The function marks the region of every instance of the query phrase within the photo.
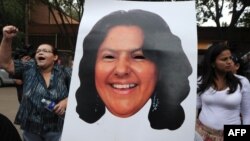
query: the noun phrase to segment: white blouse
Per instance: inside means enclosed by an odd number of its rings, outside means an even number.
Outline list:
[[[198,118],[205,125],[211,128],[219,130],[223,130],[224,126],[224,125],[235,124],[241,124],[241,122],[240,113],[242,116],[242,120],[243,124],[250,124],[250,84],[247,78],[246,78],[242,76],[236,75],[240,80],[242,84],[242,89],[239,85],[237,89],[234,93],[230,94],[227,93],[229,89],[230,88],[226,88],[226,89],[221,91],[217,91],[211,87],[203,93],[202,94],[197,96],[197,109],[201,108],[201,111]]]

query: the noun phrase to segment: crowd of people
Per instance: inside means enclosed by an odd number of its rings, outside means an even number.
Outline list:
[[[46,43],[39,45],[36,50],[33,57],[25,56],[21,59],[12,59],[12,41],[18,32],[18,28],[9,24],[2,29],[3,35],[0,47],[0,67],[5,69],[16,79],[16,83],[20,86],[18,94],[18,98],[20,105],[14,123],[19,125],[23,132],[22,138],[26,141],[41,141],[45,140],[56,141],[60,140],[64,121],[62,117],[66,112],[72,70],[71,66],[66,66],[58,64],[58,53],[55,47]],[[218,42],[211,45],[208,49],[201,63],[201,68],[197,82],[197,116],[195,128],[197,133],[205,141],[223,141],[223,135],[224,125],[229,125],[233,124],[240,125],[250,125],[250,84],[248,79],[239,72],[241,65],[241,59],[231,51],[228,44]],[[107,31],[111,30],[104,41],[96,44],[96,52],[92,53],[93,49],[84,48],[86,52],[91,51],[84,56],[91,58],[93,54],[97,57],[103,52],[98,52],[98,47],[102,48],[104,44],[110,44],[108,47],[112,47],[107,37],[112,36],[121,30],[127,30],[128,34],[138,35],[139,40],[141,36],[142,27],[137,23],[132,26],[126,26],[121,23],[114,23]],[[6,136],[2,137],[7,141],[11,138],[16,138],[16,140],[21,140],[15,128],[12,124],[5,116],[1,114],[0,122],[1,124],[0,132],[3,132],[2,128],[2,124],[7,127],[9,133],[4,132]],[[94,122],[101,117],[103,113],[95,120],[88,117],[84,111],[85,106],[81,107],[84,102],[82,96],[83,85],[81,85],[76,94],[76,97],[78,102],[77,111],[81,118],[87,122]],[[156,67],[153,63],[156,57],[148,53],[149,60],[145,59],[141,52],[142,48],[140,48],[138,59],[151,67]],[[96,93],[100,92],[100,97],[104,99],[104,102],[110,112],[122,117],[118,111],[114,110],[116,107],[109,103],[101,93],[101,90],[97,89],[92,90]],[[56,102],[53,112],[46,110],[41,100],[46,99]],[[100,61],[93,59],[92,66],[88,65],[91,63],[83,59],[80,64],[80,70],[84,68],[82,65],[86,65],[93,69],[94,65],[98,69]],[[89,73],[85,69],[80,77],[86,79],[90,77],[95,80],[93,72],[93,76],[88,76]],[[133,11],[130,16],[139,15],[141,11]],[[171,128],[166,126],[162,127],[158,125],[152,127],[157,129],[166,128]],[[111,54],[103,62],[112,60],[114,58]],[[87,38],[83,43],[87,45],[92,38]],[[189,70],[186,78],[192,71],[187,61],[187,66]],[[138,108],[136,111],[129,112],[128,117],[140,110]],[[85,92],[93,86],[84,86]],[[116,71],[115,75],[117,78],[122,76]],[[95,27],[103,29],[101,25]],[[112,16],[118,15],[121,13],[112,14]],[[145,34],[147,34],[146,29],[143,29]],[[153,17],[153,13],[147,13]],[[151,97],[153,101],[151,94],[145,101]],[[153,70],[154,74],[156,70]]]

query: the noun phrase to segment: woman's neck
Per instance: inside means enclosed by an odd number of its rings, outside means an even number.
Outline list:
[[[216,73],[216,77],[214,79],[214,84],[215,82],[214,86],[215,84],[214,88],[217,90],[223,90],[227,88],[228,87],[226,79],[226,73]]]

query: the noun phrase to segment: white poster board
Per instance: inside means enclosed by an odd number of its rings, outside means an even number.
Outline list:
[[[99,140],[108,141],[162,141],[170,140],[175,141],[182,141],[186,140],[190,141],[194,140],[195,130],[196,102],[197,62],[197,35],[195,11],[195,1],[181,2],[143,2],[125,1],[103,0],[85,0],[84,14],[81,21],[79,29],[76,47],[70,90],[66,115],[62,137],[62,141],[95,141]],[[187,95],[181,101],[180,105],[183,109],[184,119],[178,128],[170,129],[155,129],[151,127],[148,117],[149,111],[153,100],[149,99],[145,105],[137,112],[133,115],[125,118],[118,117],[109,112],[106,107],[105,113],[96,121],[87,122],[80,118],[76,110],[77,104],[76,93],[80,86],[79,74],[80,74],[79,68],[81,59],[85,55],[83,51],[83,42],[85,38],[90,32],[94,25],[103,17],[117,10],[127,10],[138,9],[154,13],[160,16],[167,24],[174,35],[180,39],[180,45],[184,52],[183,52],[187,57],[186,61],[190,63],[190,67],[192,70],[188,78],[189,85],[190,89]],[[179,71],[182,72],[181,67],[175,71],[176,78],[180,76]],[[175,115],[169,114],[170,118]],[[172,83],[176,83],[173,79]]]

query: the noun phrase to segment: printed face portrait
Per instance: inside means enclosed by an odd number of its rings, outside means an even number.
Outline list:
[[[193,140],[195,131],[197,78],[197,61],[198,57],[197,48],[197,29],[195,13],[195,1],[181,2],[176,3],[164,1],[160,2],[153,2],[93,0],[86,0],[84,4],[84,14],[81,19],[78,27],[76,47],[75,47],[73,71],[68,99],[68,104],[64,122],[64,126],[61,139],[66,141],[71,140],[79,141],[83,140],[92,141],[98,140],[113,141],[136,141],[140,140],[147,141],[163,141],[167,140],[174,141]]]
[[[121,10],[115,11],[101,18],[93,27],[83,40],[83,55],[80,62],[79,69],[79,73],[80,85],[76,92],[76,98],[77,102],[76,111],[79,115],[79,118],[88,123],[94,123],[104,116],[107,111],[117,117],[128,118],[136,114],[143,108],[146,103],[151,103],[148,110],[148,114],[145,118],[150,122],[150,126],[154,129],[169,129],[173,130],[179,128],[185,119],[185,115],[181,103],[188,95],[190,90],[188,78],[193,71],[187,57],[183,51],[180,38],[172,33],[167,23],[158,15],[154,13],[138,9],[126,11]]]
[[[119,117],[126,117],[130,116],[134,114],[141,109],[148,100],[152,94],[154,90],[156,84],[157,78],[157,71],[156,67],[154,63],[144,56],[142,49],[144,41],[144,34],[141,28],[137,26],[122,26],[116,26],[110,29],[106,37],[100,46],[98,50],[95,68],[95,83],[97,91],[107,108],[110,112]]]

